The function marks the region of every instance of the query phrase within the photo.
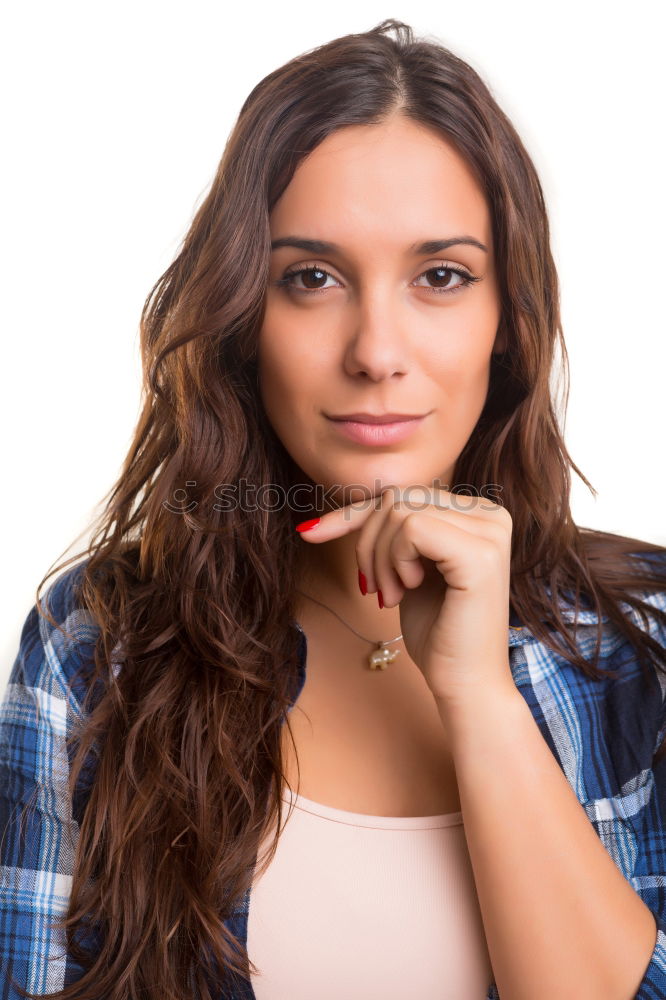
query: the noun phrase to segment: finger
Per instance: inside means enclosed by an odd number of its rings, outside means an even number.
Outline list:
[[[374,592],[379,588],[377,582],[377,569],[375,557],[375,551],[378,537],[386,520],[390,516],[393,494],[390,487],[375,498],[375,510],[372,517],[368,518],[359,530],[356,545],[356,556],[358,567],[366,577],[368,594]],[[394,578],[394,584],[400,586],[399,579]]]
[[[500,506],[494,511],[487,511],[485,517],[474,513],[458,511],[441,503],[422,503],[418,512],[410,508],[419,506],[413,498],[408,500],[401,499],[391,504],[390,516],[382,520],[374,542],[374,550],[371,555],[376,585],[382,592],[385,606],[394,606],[403,598],[405,589],[418,587],[423,581],[427,568],[423,558],[413,550],[400,562],[396,561],[393,541],[405,520],[411,516],[417,518],[429,517],[434,521],[442,521],[456,526],[462,531],[496,546],[504,554],[510,549],[511,519],[502,516]],[[432,496],[432,491],[426,490],[426,496]],[[478,511],[476,504],[471,510]]]
[[[425,568],[420,555],[413,547],[406,557],[397,559],[393,557],[391,547],[394,539],[399,532],[403,521],[410,515],[393,505],[388,511],[387,516],[381,521],[370,556],[377,587],[382,593],[384,606],[394,606],[401,601],[406,589],[416,588],[422,583],[425,575]]]
[[[382,493],[390,492],[393,502],[403,504],[407,510],[426,510],[424,505],[431,504],[435,510],[448,510],[468,516],[473,516],[486,519],[491,523],[512,521],[506,508],[484,497],[475,497],[420,485],[401,487],[397,484],[388,486]],[[373,514],[378,496],[371,497],[345,505],[337,510],[331,511],[321,515],[317,525],[301,532],[302,538],[315,543],[324,542],[359,529]]]
[[[317,543],[328,541],[360,529],[372,515],[378,504],[379,496],[373,496],[343,506],[336,510],[330,511],[320,516],[316,525],[301,531],[301,537],[308,541]]]
[[[434,517],[429,514],[412,514],[404,518],[398,530],[392,538],[389,550],[389,558],[392,565],[398,566],[404,561],[414,560],[416,554],[433,562],[448,586],[462,590],[502,587],[507,583],[504,578],[509,563],[505,544],[487,531],[475,533],[462,526],[465,515],[456,514],[455,518]]]
[[[466,515],[488,520],[489,523],[510,521],[510,515],[506,508],[501,504],[496,503],[483,496],[472,496],[436,488],[419,485],[402,488],[395,500],[407,511],[423,511],[431,504],[434,510],[449,510]]]
[[[477,498],[465,498],[477,501],[475,505],[463,510],[458,510],[455,506],[440,502],[425,505],[420,507],[413,503],[402,500],[393,505],[406,516],[411,512],[425,513],[431,516],[446,520],[450,523],[455,524],[464,530],[492,541],[500,542],[504,539],[511,536],[512,521],[507,509],[496,504],[492,510],[482,510]]]

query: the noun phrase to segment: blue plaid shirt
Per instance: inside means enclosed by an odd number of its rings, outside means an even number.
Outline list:
[[[70,761],[65,743],[73,722],[82,715],[83,692],[77,682],[67,688],[84,657],[91,657],[97,630],[88,614],[74,603],[72,585],[82,563],[63,572],[49,587],[53,617],[77,638],[69,643],[32,608],[26,619],[0,711],[0,1000],[20,1000],[9,979],[38,994],[47,994],[77,980],[83,971],[67,955],[63,935],[48,928],[49,920],[66,912],[72,880],[74,851],[86,795],[69,797],[67,783]],[[631,647],[605,616],[600,666],[619,671],[617,678],[593,680],[548,649],[526,629],[510,624],[508,636],[512,674],[543,735],[599,837],[620,870],[655,915],[658,931],[656,945],[634,1000],[666,999],[666,758],[653,765],[653,754],[666,733],[666,684],[659,672],[660,685],[646,686]],[[584,657],[593,658],[597,614],[561,604],[565,620],[576,623],[577,642]],[[246,943],[249,891],[226,925]],[[306,638],[297,622],[290,623],[297,631],[300,674],[295,701],[305,680]],[[225,1000],[253,1000],[252,986],[245,982],[226,995]],[[666,632],[650,615],[649,632],[666,647]],[[23,805],[34,802],[22,837],[17,820]],[[648,596],[649,603],[666,609],[666,592]],[[496,985],[490,982],[485,1000],[500,1000]],[[644,630],[642,620],[626,605],[627,614]]]

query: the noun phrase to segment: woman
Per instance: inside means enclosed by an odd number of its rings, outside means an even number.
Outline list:
[[[175,260],[154,288],[141,315],[146,398],[134,441],[83,562],[61,574],[27,617],[2,708],[3,996],[103,997],[399,997],[465,998],[666,996],[665,711],[666,569],[660,546],[576,526],[569,509],[570,468],[588,484],[566,451],[548,386],[556,341],[564,351],[547,220],[538,178],[521,141],[477,74],[449,51],[392,20],[308,52],[262,79],[244,103],[213,184]]]

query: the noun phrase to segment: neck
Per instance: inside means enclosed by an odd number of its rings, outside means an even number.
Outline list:
[[[304,542],[297,583],[299,590],[337,612],[345,622],[362,635],[373,640],[393,638],[401,633],[399,607],[379,609],[376,593],[361,594],[358,584],[358,566],[355,549],[356,541],[355,533],[319,544]],[[305,621],[314,622],[326,620],[327,625],[338,620],[328,611],[297,593],[295,597],[295,608],[297,620],[303,625]],[[341,622],[337,622],[340,628],[345,629]]]

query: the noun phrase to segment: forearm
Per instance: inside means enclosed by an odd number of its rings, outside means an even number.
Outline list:
[[[495,979],[502,1000],[598,1000],[632,1000],[654,950],[657,932],[654,916],[621,873],[603,845],[541,733],[518,688],[485,695],[468,708],[452,710],[439,701],[438,706],[455,761],[464,827]]]

